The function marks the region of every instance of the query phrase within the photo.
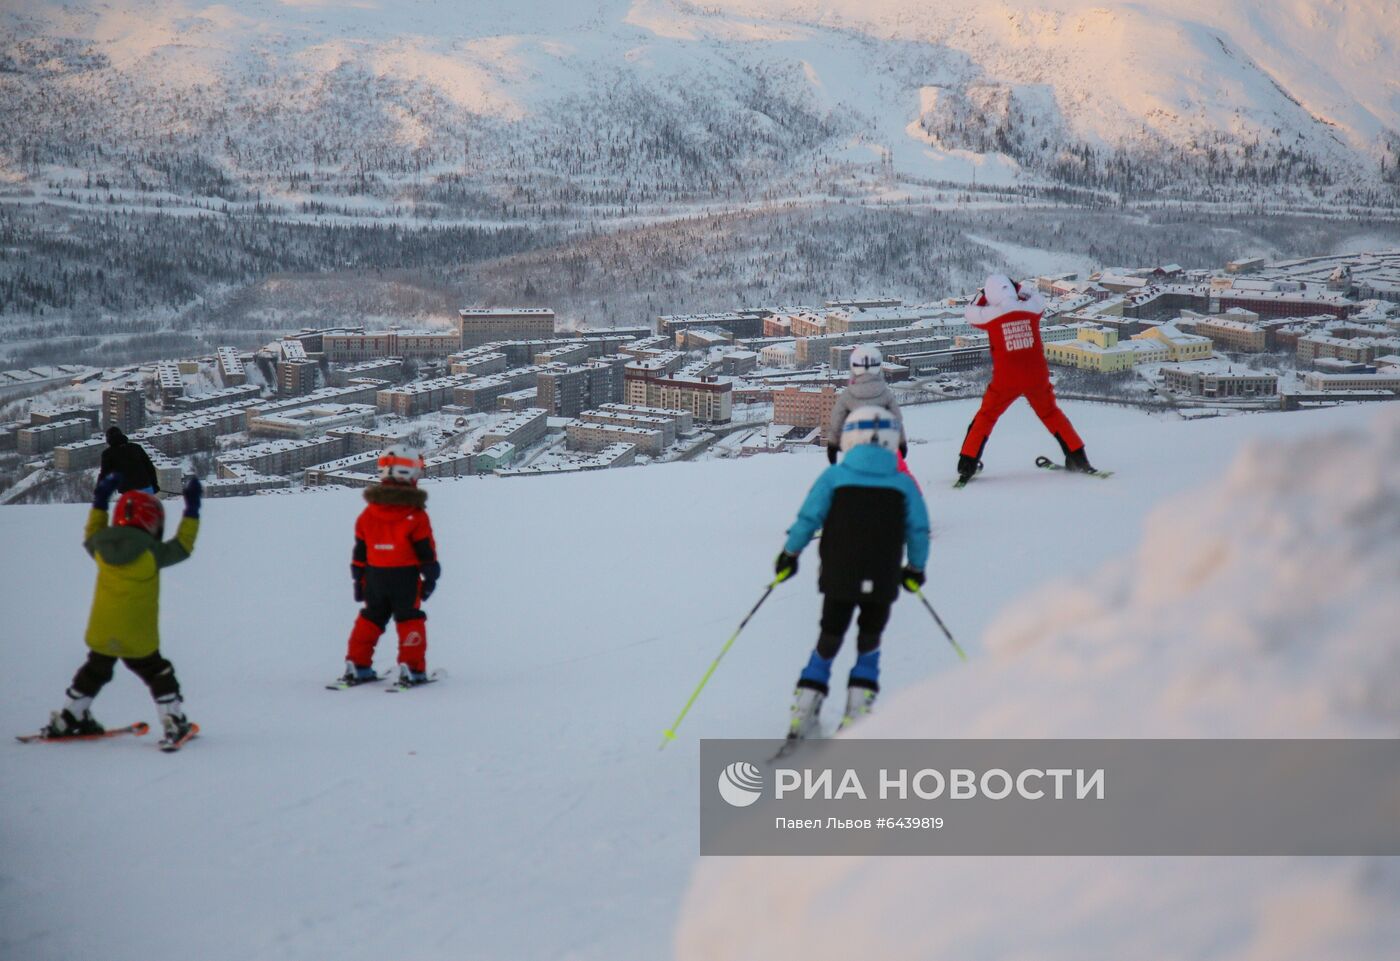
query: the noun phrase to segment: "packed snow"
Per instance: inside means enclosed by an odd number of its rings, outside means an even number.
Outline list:
[[[330,692],[354,613],[348,567],[357,491],[209,501],[193,559],[164,573],[162,637],[203,735],[176,756],[158,753],[150,736],[80,744],[6,745],[0,804],[0,957],[141,961],[173,951],[201,959],[623,959],[761,957],[1061,957],[1095,936],[1118,957],[1285,957],[1275,938],[1315,957],[1377,957],[1378,899],[1395,904],[1393,867],[1356,861],[823,861],[702,864],[697,877],[698,738],[779,735],[793,681],[816,635],[815,556],[759,610],[668,749],[658,753],[661,734],[728,634],[766,585],[785,530],[825,457],[817,451],[564,476],[427,483],[444,573],[429,608],[429,665],[449,672],[443,683],[388,698],[372,687]],[[928,593],[973,660],[960,666],[918,605],[897,603],[885,641],[885,700],[866,735],[1395,733],[1394,647],[1354,636],[1394,607],[1397,423],[1361,407],[1180,422],[1104,405],[1066,404],[1095,462],[1118,473],[1104,482],[1034,469],[1053,443],[1023,404],[1008,412],[987,450],[987,471],[963,492],[947,487],[973,401],[909,408],[910,462],[924,486],[935,528]],[[0,722],[14,735],[43,724],[79,662],[93,570],[79,544],[86,507],[67,505],[0,510],[0,535],[11,551],[0,593],[10,623],[0,639]],[[122,668],[94,708],[112,726],[155,717],[145,689]],[[1072,582],[1059,593],[1013,604],[1054,577]],[[1251,441],[1323,438],[1238,454]],[[1157,504],[1181,497],[1179,522]],[[1265,605],[1288,588],[1277,617]],[[1326,569],[1325,593],[1308,578]],[[377,663],[393,662],[387,637]]]
[[[967,672],[942,673],[903,692],[849,736],[950,738],[1239,737],[1315,738],[1394,737],[1400,724],[1400,592],[1400,411],[1387,411],[1352,429],[1298,440],[1251,443],[1222,479],[1169,499],[1148,513],[1140,547],[1092,572],[1049,582],[999,615],[983,637],[984,654]],[[1035,957],[1042,961],[1114,958],[1240,959],[1390,959],[1400,938],[1400,858],[1280,858],[713,858],[697,870],[679,931],[677,956],[684,961],[865,956],[902,959]]]

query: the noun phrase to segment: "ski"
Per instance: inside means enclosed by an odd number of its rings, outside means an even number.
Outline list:
[[[1107,479],[1113,475],[1115,471],[1094,470],[1089,472],[1077,471],[1069,471],[1065,466],[1054,461],[1047,457],[1041,456],[1034,461],[1037,467],[1054,471],[1064,471],[1068,473],[1076,473],[1101,479]]]
[[[158,742],[158,746],[161,751],[167,753],[172,753],[177,751],[191,740],[195,738],[201,730],[197,724],[191,724],[189,729],[180,739],[171,741],[169,738],[163,738]]]
[[[983,470],[983,465],[979,460],[975,472],[964,477],[960,475],[958,480],[953,483],[952,489],[959,490],[967,486],[971,479]]]
[[[794,734],[789,734],[785,739],[783,743],[775,754],[769,758],[768,763],[772,764],[789,756],[795,752],[807,739]]]
[[[43,742],[88,741],[105,739],[123,735],[144,736],[149,730],[149,724],[141,721],[121,728],[109,729],[100,734],[91,734],[60,737],[51,737],[41,733],[16,736],[16,740],[22,743]]]
[[[391,677],[392,671],[386,671],[382,673],[377,673],[374,677],[361,680],[352,680],[342,677],[330,684],[325,685],[327,690],[345,690],[356,687],[378,682]]]
[[[788,735],[773,756],[769,758],[767,763],[772,764],[791,756],[801,748],[814,742],[825,740],[828,736],[819,730],[817,732],[807,736],[800,736],[793,734]]]
[[[441,669],[436,669],[429,673],[426,680],[415,683],[407,683],[398,681],[384,688],[385,692],[391,693],[411,690],[437,681],[446,675]]]

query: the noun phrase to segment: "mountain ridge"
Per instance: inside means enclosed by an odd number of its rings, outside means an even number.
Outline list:
[[[673,0],[607,0],[579,5],[547,0],[467,15],[457,6],[249,0],[236,8],[151,0],[0,10],[1,165],[10,181],[73,183],[78,171],[188,192],[220,182],[295,203],[298,176],[325,190],[463,209],[503,197],[592,208],[616,205],[616,197],[586,197],[587,189],[654,191],[670,202],[815,189],[815,172],[872,167],[888,180],[1075,185],[1149,192],[1202,186],[1282,189],[1386,185],[1400,145],[1400,18],[1386,18],[1383,0],[1266,5],[1254,0],[1228,4],[1054,0],[1047,9],[1018,0],[990,4],[776,0],[723,0],[701,6]],[[195,157],[212,169],[194,174],[160,170],[160,161]],[[441,186],[454,176],[471,180],[465,200]]]

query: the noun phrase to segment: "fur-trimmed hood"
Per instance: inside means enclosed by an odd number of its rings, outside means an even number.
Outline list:
[[[1022,312],[1038,315],[1044,312],[1046,305],[1044,299],[1032,284],[1019,288],[1005,275],[995,274],[988,277],[983,288],[965,310],[965,317],[971,325],[985,327],[1008,314]]]
[[[427,492],[417,487],[395,484],[385,484],[381,483],[365,488],[363,496],[367,503],[385,506],[401,506],[421,509],[426,506]]]

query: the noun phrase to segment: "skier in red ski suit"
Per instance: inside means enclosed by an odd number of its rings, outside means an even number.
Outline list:
[[[982,452],[999,417],[1019,398],[1024,396],[1047,429],[1056,437],[1066,457],[1066,469],[1092,472],[1081,438],[1056,402],[1040,333],[1040,320],[1046,306],[1041,295],[1028,285],[1024,290],[1004,275],[991,275],[965,312],[968,322],[988,333],[994,373],[978,411],[970,425],[960,453],[957,473],[965,481],[980,469]]]
[[[391,617],[396,621],[399,644],[398,655],[400,687],[428,682],[425,660],[427,644],[426,615],[420,607],[433,592],[441,572],[433,532],[426,509],[427,494],[417,486],[425,463],[417,450],[396,445],[387,449],[378,460],[380,483],[365,489],[364,497],[368,505],[357,518],[351,568],[355,600],[364,604],[355,622],[347,644],[345,683],[356,684],[378,679],[371,663],[375,648]]]

